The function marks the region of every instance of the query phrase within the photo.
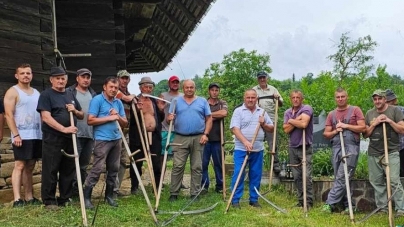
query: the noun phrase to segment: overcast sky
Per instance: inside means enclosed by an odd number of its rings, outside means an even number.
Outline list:
[[[270,76],[279,80],[290,78],[294,72],[298,79],[310,72],[316,75],[323,70],[332,70],[332,65],[326,57],[336,52],[335,45],[343,32],[350,32],[349,36],[353,39],[369,35],[378,43],[374,54],[375,58],[374,65],[386,64],[388,73],[404,76],[404,16],[403,12],[404,6],[404,0],[341,0],[337,1],[325,0],[312,0],[308,1],[296,0],[217,0],[208,12],[182,49],[164,71],[156,73],[140,74],[131,75],[130,91],[134,93],[138,91],[138,82],[142,76],[150,76],[156,83],[163,79],[167,79],[172,75],[178,75],[181,79],[192,78],[197,74],[202,75],[204,71],[212,62],[221,62],[224,55],[244,47],[247,51],[256,50],[260,53],[268,53],[271,57],[270,67],[273,71]]]

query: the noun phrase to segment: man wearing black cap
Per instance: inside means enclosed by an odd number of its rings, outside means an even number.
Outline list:
[[[372,96],[374,107],[368,111],[365,116],[366,129],[363,135],[366,138],[370,138],[368,150],[369,181],[374,189],[376,206],[387,213],[387,191],[385,177],[385,169],[381,162],[384,158],[385,151],[384,148],[384,139],[386,139],[388,144],[388,155],[390,171],[390,178],[391,190],[396,192],[393,197],[393,200],[395,204],[396,216],[404,216],[404,195],[403,187],[400,181],[399,172],[400,172],[399,147],[399,134],[404,134],[404,116],[400,109],[396,107],[387,104],[386,95],[385,91],[379,89],[373,92]],[[384,123],[386,127],[385,134],[383,128]]]
[[[94,146],[93,135],[93,127],[87,124],[88,115],[87,114],[90,102],[93,97],[97,95],[95,91],[90,87],[91,83],[92,73],[89,69],[83,68],[78,70],[77,69],[76,83],[65,90],[67,90],[73,93],[76,98],[80,104],[84,113],[84,118],[77,121],[77,126],[78,130],[77,135],[77,150],[79,155],[79,159],[81,176],[81,183],[85,181],[87,174],[87,168],[89,164],[91,158],[91,154]],[[78,188],[76,174],[73,183],[73,195],[76,196],[78,195]]]
[[[71,125],[69,113],[72,112],[74,117],[74,125],[76,125],[78,119],[83,119],[84,114],[78,101],[73,94],[65,89],[68,77],[65,71],[62,67],[51,67],[50,80],[52,87],[47,89],[41,93],[38,102],[37,111],[41,113],[42,122],[43,142],[42,146],[43,150],[42,159],[42,179],[41,196],[46,208],[52,210],[57,209],[57,205],[64,206],[68,203],[72,195],[72,183],[75,173],[75,165],[74,159],[64,156],[61,150],[69,154],[73,154],[72,134],[78,132],[78,127]],[[55,198],[57,184],[59,187],[59,198]]]
[[[221,147],[221,137],[224,136],[219,133],[221,133],[220,124],[224,124],[224,119],[227,115],[227,102],[218,98],[220,90],[220,86],[216,83],[212,83],[208,86],[209,92],[209,97],[207,100],[209,104],[212,115],[213,122],[212,123],[212,128],[209,134],[209,139],[204,148],[203,154],[202,165],[202,186],[205,181],[204,191],[208,191],[210,182],[209,183],[208,165],[212,156],[216,181],[215,190],[216,192],[221,193],[224,187],[223,182],[222,170]]]
[[[151,95],[154,88],[155,84],[150,77],[142,77],[139,83],[139,88],[141,93],[138,97],[139,103],[142,103],[142,109],[137,111],[142,111],[144,118],[139,120],[140,125],[143,125],[142,119],[146,129],[147,138],[144,142],[149,144],[150,151],[156,188],[158,187],[161,174],[161,162],[160,158],[161,154],[161,134],[162,122],[164,119],[164,107],[165,103],[159,102],[154,99],[140,95],[143,94],[147,94]],[[131,151],[141,150],[142,151],[132,156],[136,162],[136,166],[141,176],[142,174],[142,169],[143,161],[139,161],[145,157],[143,148],[141,143],[140,136],[145,136],[139,134],[139,130],[135,121],[131,121],[129,127],[129,144]],[[137,193],[139,183],[134,170],[131,165],[130,169],[131,187],[131,194]],[[130,118],[134,117],[133,111]]]
[[[278,107],[281,107],[283,103],[283,99],[279,92],[275,87],[268,84],[268,75],[265,71],[257,72],[257,79],[259,84],[252,88],[257,92],[258,96],[258,105],[266,111],[270,117],[272,121],[275,121],[275,99],[278,99]],[[279,160],[278,158],[277,147],[275,144],[274,166],[273,170],[277,175],[280,171]],[[265,132],[265,139],[267,142],[270,150],[272,150],[273,142],[277,143],[277,141],[273,141],[273,133],[269,132]]]
[[[404,114],[404,107],[402,106],[398,106],[397,97],[392,89],[387,89],[386,92],[386,100],[389,105],[392,105],[398,107]],[[399,134],[400,142],[399,154],[400,156],[400,177],[404,177],[404,136],[401,134]]]

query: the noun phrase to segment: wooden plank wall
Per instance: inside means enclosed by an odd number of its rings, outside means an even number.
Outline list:
[[[125,54],[124,29],[122,10],[122,0],[100,0],[96,1],[88,0],[56,0],[56,13],[58,41],[58,47],[62,54],[91,53],[92,57],[65,58],[65,63],[68,70],[75,71],[80,68],[89,68],[93,73],[93,87],[98,88],[95,90],[100,91],[101,85],[106,77],[115,75],[119,68],[126,68]],[[71,76],[68,81],[72,84],[75,80],[75,76]]]
[[[44,87],[48,86],[48,80],[49,70],[52,64],[56,61],[52,55],[53,45],[51,29],[51,0],[0,0],[0,84],[0,94],[2,97],[8,88],[16,83],[14,76],[15,68],[22,63],[28,63],[32,65],[34,76],[32,85],[41,91]]]

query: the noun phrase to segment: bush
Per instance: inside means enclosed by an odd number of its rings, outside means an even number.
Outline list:
[[[331,160],[332,150],[328,148],[326,149],[322,149],[313,154],[312,159],[313,175],[314,177],[329,176],[333,176],[333,168]]]
[[[354,177],[354,179],[368,179],[369,174],[368,169],[368,161],[367,154],[362,152],[360,152],[358,159],[358,161]]]
[[[323,149],[313,154],[313,176],[316,177],[328,176],[333,177],[334,172],[333,170],[332,161],[331,156],[332,158],[332,150],[330,149]],[[355,174],[353,178],[356,179],[368,179],[368,168],[367,157],[366,153],[360,152],[356,169]]]

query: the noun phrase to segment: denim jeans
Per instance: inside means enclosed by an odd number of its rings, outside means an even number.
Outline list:
[[[203,153],[202,170],[202,185],[205,183],[204,189],[208,189],[210,184],[209,177],[208,169],[211,157],[212,157],[213,162],[216,181],[216,191],[224,189],[223,188],[223,184],[222,165],[222,161],[221,156],[222,158],[221,146],[220,141],[217,141],[213,142],[209,142],[205,145]]]

